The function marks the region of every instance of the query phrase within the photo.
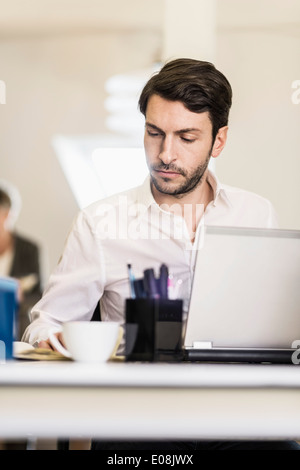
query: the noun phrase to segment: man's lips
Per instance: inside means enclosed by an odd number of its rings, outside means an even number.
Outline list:
[[[159,175],[166,178],[173,178],[181,175],[181,173],[174,171],[170,170],[166,170],[154,169],[155,172]]]

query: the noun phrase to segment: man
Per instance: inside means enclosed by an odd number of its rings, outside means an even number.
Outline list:
[[[42,299],[31,312],[34,320],[28,329],[24,339],[43,347],[52,347],[48,337],[49,328],[69,320],[90,320],[100,298],[102,320],[124,321],[124,299],[130,295],[127,271],[127,264],[130,259],[136,277],[142,277],[144,269],[152,267],[157,271],[162,262],[168,265],[174,277],[182,279],[182,290],[180,296],[184,301],[184,308],[187,313],[195,257],[193,248],[202,221],[207,224],[261,227],[277,227],[276,216],[270,203],[261,197],[242,190],[222,185],[208,168],[210,158],[219,156],[226,143],[232,94],[230,85],[225,77],[210,63],[187,59],[179,59],[166,64],[161,71],[150,79],[142,91],[139,102],[141,112],[145,115],[145,131],[144,144],[149,173],[149,177],[142,186],[91,205],[80,213],[70,233],[61,259],[52,276]],[[195,443],[124,443],[99,443],[93,449],[188,449],[184,445],[199,446]]]

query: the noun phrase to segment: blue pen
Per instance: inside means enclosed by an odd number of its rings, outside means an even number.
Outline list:
[[[135,290],[134,285],[135,278],[132,271],[132,267],[130,263],[128,263],[127,266],[129,279],[130,285],[131,298],[136,298]]]

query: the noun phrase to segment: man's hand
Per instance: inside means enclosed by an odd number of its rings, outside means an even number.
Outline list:
[[[38,343],[38,348],[50,349],[56,351],[58,350],[51,344],[51,343],[49,339],[45,340],[43,340]],[[63,333],[59,332],[55,334],[55,335],[63,346],[65,347],[62,336],[62,334]]]

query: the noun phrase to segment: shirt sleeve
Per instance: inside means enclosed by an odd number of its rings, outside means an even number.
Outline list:
[[[48,338],[50,329],[59,328],[62,322],[81,320],[90,320],[97,304],[103,293],[105,281],[105,271],[101,241],[96,235],[91,219],[83,210],[78,215],[67,238],[62,255],[56,267],[51,275],[42,297],[31,311],[31,322],[24,334],[22,340],[33,344]]]

